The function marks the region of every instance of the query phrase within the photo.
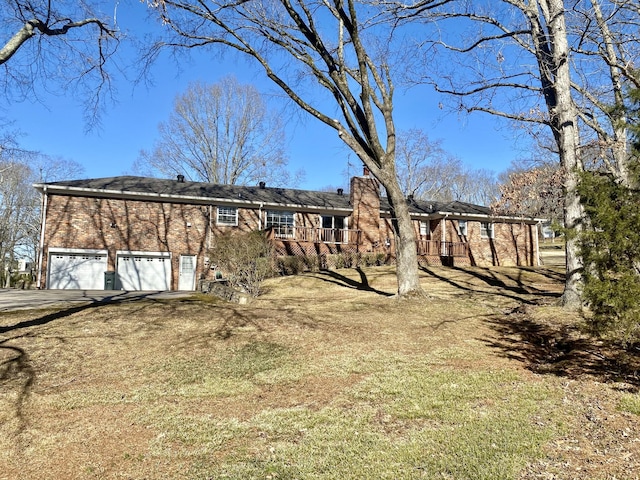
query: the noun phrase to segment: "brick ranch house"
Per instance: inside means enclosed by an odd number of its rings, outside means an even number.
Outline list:
[[[319,259],[318,265],[332,268],[331,259],[348,255],[351,259],[369,255],[385,261],[393,260],[394,248],[390,209],[386,198],[381,197],[379,183],[366,173],[351,179],[350,192],[319,192],[267,187],[263,182],[258,186],[234,186],[185,181],[182,176],[172,180],[128,176],[34,184],[42,194],[43,202],[37,284],[39,288],[64,289],[194,290],[198,279],[213,278],[215,266],[210,265],[207,254],[218,233],[226,231],[267,230],[279,256],[304,256]],[[416,201],[409,198],[410,211],[414,221],[421,264],[433,265],[513,265],[538,266],[538,223],[537,219],[493,216],[490,208],[455,201],[448,203]]]

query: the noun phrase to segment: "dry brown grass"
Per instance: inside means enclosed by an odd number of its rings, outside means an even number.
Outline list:
[[[87,306],[70,310],[22,311],[0,315],[0,326],[11,327],[0,336],[0,479],[152,478],[563,478],[637,478],[640,461],[640,428],[638,390],[638,357],[588,338],[579,329],[580,319],[553,306],[562,286],[558,270],[426,268],[421,275],[427,298],[394,299],[395,281],[392,268],[321,272],[268,281],[265,295],[249,305],[228,304],[198,295],[186,299]],[[485,435],[496,429],[490,445],[520,444],[509,455],[483,457]],[[323,450],[335,440],[339,446],[328,452]],[[474,466],[468,470],[456,465],[461,462]]]

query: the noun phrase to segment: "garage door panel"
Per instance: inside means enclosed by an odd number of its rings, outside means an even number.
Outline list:
[[[104,289],[104,273],[107,269],[107,255],[73,253],[51,253],[49,263],[49,289],[83,289],[87,290],[100,289]]]
[[[141,255],[118,255],[117,271],[120,288],[124,290],[170,290],[171,268],[171,263],[170,258],[165,256]]]

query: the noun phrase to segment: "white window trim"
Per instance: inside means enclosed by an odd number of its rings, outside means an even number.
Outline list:
[[[329,229],[343,232],[342,234],[338,234],[335,239],[329,240],[322,240],[326,243],[344,244],[348,244],[349,235],[349,220],[348,216],[344,215],[326,214],[319,214],[319,220],[320,230],[324,232],[324,227],[322,227],[323,222],[323,218],[332,218],[332,225]],[[343,228],[337,228],[335,225],[335,220],[337,216],[343,218]],[[338,241],[339,238],[342,241]]]
[[[323,217],[328,217],[332,218],[332,227],[329,228],[338,229],[335,225],[335,219],[336,217],[340,217],[344,219],[344,225],[343,229],[348,229],[349,227],[348,223],[349,217],[345,215],[327,214],[319,214],[319,225],[322,225],[322,221]],[[294,221],[295,223],[295,219],[294,217]]]
[[[432,234],[431,229],[431,224],[430,220],[420,220],[419,223],[419,232],[418,232],[421,237],[425,237],[430,240]],[[423,225],[425,233],[423,234]]]
[[[495,233],[494,224],[495,223],[491,222],[486,221],[488,222],[480,222],[480,223],[481,238],[492,239],[496,238],[495,237]],[[486,229],[483,229],[483,225],[486,225]],[[486,230],[485,234],[482,230]]]
[[[289,210],[265,210],[265,228],[275,228],[276,238],[293,238],[296,225],[296,212]],[[277,224],[278,225],[271,224],[270,226],[268,221],[270,214],[274,215],[274,213],[281,217],[283,213],[284,214],[290,214],[293,221],[291,225]],[[293,228],[293,230],[289,232],[281,227]]]
[[[218,206],[216,208],[216,225],[229,226],[238,226],[238,208],[236,207]],[[232,209],[234,209],[235,213],[235,217],[234,222],[230,222],[220,221],[220,210],[221,208]]]
[[[459,221],[458,219],[458,234],[461,236],[467,236],[468,234],[468,221],[464,219],[460,219]]]
[[[289,210],[267,210],[265,213],[265,224],[266,228],[269,228],[268,223],[269,214],[277,213],[279,215],[286,214],[290,214],[292,215],[293,223],[292,225],[286,225],[289,226],[295,227],[296,225],[296,212]],[[273,226],[275,225],[271,225],[269,226]]]

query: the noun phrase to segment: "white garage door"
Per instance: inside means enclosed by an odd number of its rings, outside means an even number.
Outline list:
[[[117,256],[117,275],[119,282],[119,288],[126,290],[170,290],[171,276],[171,260],[168,254],[122,254]]]
[[[107,257],[106,253],[52,252],[49,257],[49,276],[48,289],[84,289],[82,290],[104,289],[104,273],[107,269]]]

